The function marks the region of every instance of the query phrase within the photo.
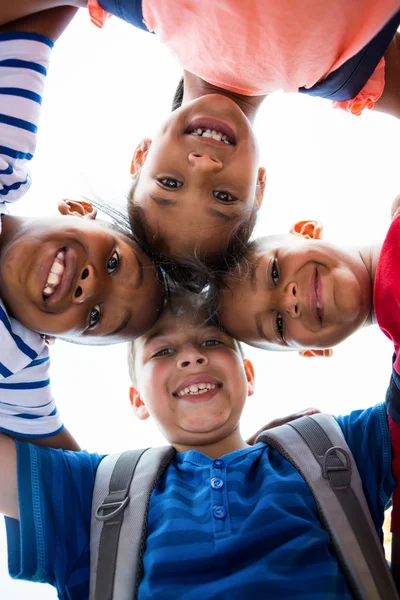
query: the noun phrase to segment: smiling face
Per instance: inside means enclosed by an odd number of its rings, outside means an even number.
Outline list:
[[[240,280],[231,275],[227,280],[228,289],[221,290],[220,318],[222,325],[233,335],[249,344],[266,349],[325,349],[337,344],[363,325],[370,315],[372,300],[372,285],[368,270],[358,250],[342,250],[321,240],[305,238],[289,234],[269,237],[257,240],[248,258],[250,265],[248,276]]]
[[[265,183],[264,169],[258,169],[258,150],[251,124],[236,103],[223,95],[213,94],[189,102],[171,114],[154,140],[143,140],[136,151],[133,162],[133,170],[139,173],[139,179],[134,189],[133,199],[144,211],[148,227],[153,235],[163,240],[163,250],[166,254],[175,255],[190,252],[196,249],[202,256],[219,252],[228,242],[233,229],[250,219],[253,211],[257,210],[262,200]]]
[[[237,428],[246,397],[252,393],[252,382],[247,361],[243,361],[237,342],[218,328],[204,324],[204,319],[188,311],[177,317],[167,310],[150,331],[135,342],[134,363],[136,378],[134,393],[136,397],[134,403],[136,412],[140,418],[146,418],[150,415],[155,418],[163,434],[171,444],[192,447],[216,443],[228,437]]]
[[[103,344],[119,342],[136,337],[151,327],[159,316],[162,307],[164,294],[155,267],[139,248],[123,234],[97,224],[94,220],[68,216],[37,220],[21,220],[3,215],[3,229],[0,262],[0,283],[1,297],[11,314],[28,328],[43,334],[58,336],[88,344]]]

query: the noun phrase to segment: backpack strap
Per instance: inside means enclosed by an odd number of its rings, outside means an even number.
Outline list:
[[[90,552],[90,600],[131,600],[135,598],[142,574],[142,557],[147,535],[147,519],[149,499],[152,492],[166,466],[174,455],[176,451],[170,446],[165,447],[137,450],[111,455],[102,460],[97,470],[93,495],[92,508]]]
[[[384,555],[382,546],[373,523],[363,491],[361,479],[353,456],[345,440],[341,429],[332,416],[324,414],[309,415],[287,424],[261,433],[257,440],[268,443],[293,465],[300,473],[309,487],[315,500],[321,522],[330,534],[338,558],[355,598],[362,600],[394,600],[399,598]]]

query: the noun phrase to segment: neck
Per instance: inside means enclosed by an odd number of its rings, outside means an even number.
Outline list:
[[[237,104],[252,124],[253,124],[259,108],[266,96],[247,96],[235,93],[213,85],[207,82],[199,77],[188,71],[184,71],[184,92],[182,105],[188,102],[203,96],[213,94],[219,94],[228,97]]]
[[[379,257],[382,247],[381,243],[359,249],[360,256],[367,270],[370,279],[372,291],[374,288],[375,276]],[[365,324],[366,325],[373,324],[377,323],[376,322],[373,303],[372,301],[370,314]]]
[[[203,444],[188,445],[171,442],[177,452],[184,452],[188,450],[196,450],[214,459],[216,459],[231,452],[248,447],[248,444],[243,439],[237,427],[234,431],[225,438],[215,442]]]

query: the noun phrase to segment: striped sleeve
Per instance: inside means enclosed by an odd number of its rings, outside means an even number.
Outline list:
[[[53,43],[49,38],[33,33],[14,32],[10,33],[0,33],[0,203],[9,203],[20,199],[29,189],[31,182],[29,171],[29,164],[35,152],[37,127],[40,115],[43,90]]]
[[[36,438],[52,436],[62,431],[63,426],[51,392],[49,373],[50,363],[48,349],[40,335],[27,329],[17,321],[9,317],[3,304],[0,299],[0,430],[8,434]]]

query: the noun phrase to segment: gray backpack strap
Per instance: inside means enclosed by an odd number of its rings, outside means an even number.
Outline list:
[[[316,503],[321,521],[330,534],[337,555],[355,598],[362,600],[394,600],[399,598],[385,558],[382,546],[373,523],[363,491],[361,479],[353,456],[336,421],[329,415],[317,414],[310,416],[306,416],[287,424],[261,433],[257,440],[268,443],[290,462],[300,473],[310,488]]]
[[[111,455],[102,460],[97,470],[92,505],[90,553],[90,600],[131,600],[135,598],[142,574],[142,558],[147,535],[147,516],[150,496],[160,476],[176,451],[171,446],[166,447],[137,450]]]

